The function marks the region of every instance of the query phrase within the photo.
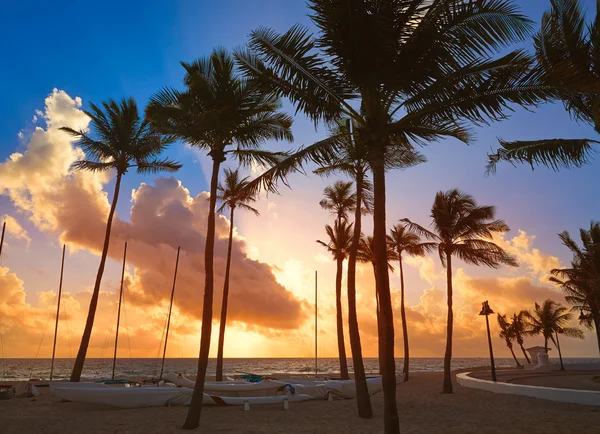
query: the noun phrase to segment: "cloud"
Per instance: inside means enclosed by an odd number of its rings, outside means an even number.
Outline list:
[[[539,281],[547,284],[550,270],[556,268],[561,268],[560,260],[556,257],[542,253],[539,249],[533,247],[536,238],[535,235],[528,235],[524,230],[518,230],[519,235],[508,240],[504,239],[504,235],[497,237],[494,241],[510,253],[516,257],[520,265],[526,267],[531,276],[539,280]]]
[[[6,232],[14,237],[14,238],[19,239],[26,241],[28,246],[31,240],[31,239],[26,231],[15,218],[7,214],[0,217],[0,221],[6,222]]]
[[[25,152],[13,154],[0,168],[0,183],[16,209],[24,213],[38,229],[59,237],[60,241],[68,244],[70,251],[83,249],[97,254],[101,252],[109,203],[105,188],[112,175],[74,172],[71,168],[73,162],[85,156],[81,150],[75,147],[71,138],[58,128],[67,125],[75,129],[86,129],[90,121],[81,109],[82,101],[56,89],[46,98],[44,116],[46,128],[37,127]],[[121,261],[124,240],[129,242],[128,264],[135,269],[127,284],[131,302],[144,309],[159,306],[169,300],[177,245],[182,249],[175,301],[180,312],[192,321],[201,319],[204,282],[204,251],[208,206],[208,193],[203,192],[194,197],[176,178],[158,178],[151,184],[142,184],[132,192],[130,220],[126,222],[116,217],[113,224],[109,257]],[[271,266],[248,257],[245,240],[235,238],[233,244],[228,321],[251,328],[294,329],[304,320],[302,304],[284,287],[277,282]],[[215,290],[214,311],[219,314],[226,258],[229,221],[220,215],[217,219],[215,250]]]
[[[418,267],[420,278],[433,285],[436,281],[445,277],[445,274],[442,269],[438,272],[436,272],[436,268],[433,257],[410,256],[406,255],[403,259],[403,262],[411,266]]]

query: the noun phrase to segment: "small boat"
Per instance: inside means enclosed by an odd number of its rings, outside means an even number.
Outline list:
[[[291,385],[285,382],[274,380],[265,380],[258,382],[234,381],[216,382],[205,382],[204,388],[204,392],[213,395],[232,397],[246,397],[269,396],[276,396],[285,394],[292,391]],[[186,378],[182,374],[166,373],[163,378],[179,386],[187,388],[194,388],[195,382]]]
[[[0,385],[0,400],[7,400],[12,398],[15,394],[15,388],[11,385]]]
[[[254,383],[224,382],[205,382],[205,393],[227,396],[255,396],[259,395],[266,396],[272,395],[277,396],[283,393],[294,392],[308,395],[315,399],[352,399],[356,397],[356,388],[354,380],[305,379],[291,379],[286,382],[275,380],[264,380]],[[193,388],[195,383],[181,374],[167,373],[163,378],[182,387]],[[366,378],[369,395],[373,395],[383,390],[382,378],[378,376]],[[403,376],[397,376],[397,382],[403,381]]]
[[[107,405],[122,408],[133,408],[163,406],[180,406],[189,405],[194,389],[180,387],[176,388],[168,387],[113,387],[105,385],[97,385],[87,388],[79,386],[69,387],[64,384],[58,387],[51,383],[50,389],[52,394],[68,401]],[[229,405],[240,406],[247,404],[252,405],[274,404],[286,402],[299,402],[313,399],[312,397],[304,394],[290,394],[278,396],[243,397],[225,397],[205,393],[203,397],[203,404],[225,406]]]

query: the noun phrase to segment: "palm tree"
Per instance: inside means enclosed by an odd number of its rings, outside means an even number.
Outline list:
[[[592,126],[596,132],[600,134],[600,71],[597,67],[600,50],[600,17],[598,13],[593,23],[586,25],[583,5],[577,0],[551,0],[551,9],[544,14],[540,29],[534,40],[537,60],[549,84],[564,90],[559,95],[566,109],[574,119]],[[597,139],[578,138],[574,139],[546,139],[530,141],[516,141],[512,142],[500,141],[501,147],[496,153],[489,156],[488,172],[495,172],[497,164],[503,161],[514,163],[525,163],[533,166],[546,166],[556,170],[563,168],[580,167],[590,162],[593,146],[600,143]],[[597,2],[597,12],[600,12],[600,3]]]
[[[333,256],[336,261],[336,309],[338,350],[339,354],[341,378],[345,380],[349,379],[346,356],[343,329],[343,323],[341,293],[342,285],[343,263],[348,256],[352,240],[352,225],[343,220],[336,220],[333,228],[327,224],[325,228],[330,241],[326,242],[317,240],[318,243],[325,247]]]
[[[524,337],[527,333],[527,325],[525,321],[525,317],[526,311],[520,311],[518,314],[514,313],[510,324],[516,340],[519,345],[526,360],[529,365],[531,362],[523,345],[524,343]]]
[[[77,161],[73,166],[75,170],[102,172],[115,169],[116,176],[113,199],[108,217],[103,247],[84,331],[70,380],[79,383],[83,369],[93,327],[101,283],[108,253],[112,223],[119,196],[122,178],[129,168],[136,168],[138,173],[153,174],[162,171],[174,172],[182,166],[170,159],[157,159],[170,142],[169,138],[164,137],[152,129],[149,122],[140,118],[136,102],[131,97],[118,103],[112,99],[102,103],[102,108],[90,103],[90,111],[84,111],[91,120],[91,128],[93,135],[86,131],[63,127],[61,130],[78,139],[78,143],[89,159]]]
[[[186,89],[182,91],[166,88],[153,96],[147,110],[147,115],[158,129],[165,134],[182,140],[206,152],[212,160],[212,171],[210,185],[210,197],[205,250],[205,282],[203,306],[201,339],[197,378],[188,415],[184,424],[184,429],[194,429],[199,425],[211,334],[214,285],[213,265],[215,230],[215,210],[220,166],[230,155],[245,167],[252,163],[273,164],[282,156],[259,149],[266,140],[293,140],[290,128],[293,119],[279,111],[281,107],[280,99],[261,83],[251,79],[239,77],[233,58],[224,49],[215,49],[209,57],[199,59],[189,64],[182,62],[186,74],[184,80]]]
[[[468,122],[481,123],[503,119],[509,104],[529,105],[548,97],[549,89],[537,84],[537,75],[530,72],[534,61],[523,51],[505,52],[504,47],[527,38],[532,27],[512,0],[485,0],[474,2],[454,0],[394,0],[372,1],[342,0],[309,0],[310,16],[317,29],[316,35],[299,25],[282,34],[266,27],[251,32],[250,49],[236,52],[247,74],[274,85],[280,94],[289,98],[296,108],[317,123],[349,118],[359,126],[352,135],[364,141],[373,175],[374,207],[373,212],[375,248],[379,264],[384,264],[386,256],[385,158],[390,150],[399,147],[405,151],[415,144],[425,144],[444,137],[453,137],[469,143]],[[399,433],[396,393],[393,314],[387,267],[381,265],[377,270],[376,284],[380,298],[382,325],[379,332],[384,393],[384,422],[386,434]],[[330,163],[338,151],[336,138],[328,138],[299,150],[252,183],[252,187],[277,191],[277,183],[309,161]]]
[[[581,247],[572,239],[569,233],[565,231],[559,235],[564,245],[572,251],[573,257],[570,268],[550,270],[553,275],[550,280],[559,285],[567,294],[565,298],[567,302],[573,305],[573,309],[581,313],[579,319],[581,324],[590,329],[595,328],[600,352],[600,223],[591,221],[589,230],[581,229],[580,236],[582,243]]]
[[[375,250],[374,237],[372,236],[361,236],[359,243],[357,254],[357,259],[359,262],[372,264],[375,278],[377,277],[377,258]],[[389,242],[386,244],[387,250],[386,255],[387,269],[392,272],[395,272],[391,261],[398,259],[394,247]],[[380,295],[376,284],[375,297],[376,295],[376,308],[378,327],[380,324]]]
[[[353,183],[339,180],[332,185],[325,188],[323,193],[324,197],[319,203],[322,208],[329,211],[336,216],[336,221],[341,222],[342,220],[347,221],[349,213],[355,210],[356,204],[356,194],[353,190]]]
[[[251,212],[258,216],[260,212],[248,204],[256,202],[256,197],[247,195],[243,191],[249,181],[248,177],[242,178],[238,169],[232,171],[226,168],[224,171],[225,175],[224,186],[219,184],[217,188],[218,192],[217,200],[223,203],[217,211],[222,213],[226,206],[230,211],[230,225],[227,256],[223,292],[217,357],[216,376],[216,381],[223,381],[223,356],[225,332],[227,315],[229,287],[229,281],[231,261],[233,235],[234,219],[234,212],[236,208]]]
[[[556,345],[559,352],[561,370],[565,371],[562,359],[562,355],[558,338],[558,334],[563,334],[569,337],[583,339],[584,336],[581,330],[573,327],[565,327],[572,320],[572,315],[567,308],[547,298],[541,307],[538,303],[535,303],[535,310],[531,313],[526,311],[526,319],[527,319],[531,335],[543,335],[545,352],[548,353],[548,339]]]
[[[356,197],[355,202],[361,205],[354,207],[354,232],[348,260],[348,312],[349,331],[357,396],[357,405],[360,418],[372,418],[372,410],[366,382],[356,307],[356,265],[362,227],[362,215],[371,212],[373,200],[372,195],[372,185],[367,177],[370,170],[368,159],[368,147],[360,140],[353,136],[352,131],[358,128],[358,124],[350,119],[343,119],[330,131],[331,137],[337,139],[338,149],[337,154],[327,162],[321,161],[320,167],[313,171],[318,175],[325,176],[341,173],[354,180],[356,187]],[[387,154],[386,163],[388,169],[399,168],[406,168],[426,161],[423,156],[411,150],[406,151],[399,145],[396,150]]]
[[[390,235],[388,235],[388,241],[395,251],[399,264],[401,287],[401,315],[403,330],[404,352],[404,365],[403,369],[404,377],[404,382],[408,381],[409,375],[409,353],[408,330],[405,309],[405,291],[402,256],[405,253],[412,256],[424,256],[425,250],[421,242],[420,236],[411,230],[404,224],[397,224],[391,230]]]
[[[511,325],[508,321],[506,315],[502,315],[498,313],[497,318],[500,329],[499,337],[503,339],[510,350],[513,357],[516,363],[517,367],[522,367],[518,360],[513,350],[513,346],[512,341],[516,339],[515,332]]]
[[[444,363],[444,378],[443,393],[452,393],[451,369],[453,322],[452,255],[468,264],[477,265],[485,265],[492,268],[497,268],[502,264],[517,266],[515,259],[507,253],[499,246],[491,241],[495,233],[503,233],[510,230],[503,220],[495,220],[495,208],[491,206],[478,206],[473,197],[456,189],[445,192],[437,192],[431,212],[433,232],[407,219],[401,220],[409,225],[412,230],[434,242],[424,244],[424,248],[429,249],[437,248],[442,265],[447,269],[447,302],[448,306],[447,329],[447,339]]]

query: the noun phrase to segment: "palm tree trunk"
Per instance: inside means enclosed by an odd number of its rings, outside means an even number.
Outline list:
[[[103,248],[101,258],[91,299],[87,318],[81,342],[70,379],[71,382],[79,382],[81,377],[90,340],[94,322],[98,301],[101,283],[108,253],[112,223],[119,195],[122,173],[117,172],[113,200],[108,217]]]
[[[230,211],[230,226],[227,257],[223,293],[219,335],[216,371],[216,381],[223,381],[223,359],[224,343],[226,323],[228,303],[229,283],[230,268],[231,262],[233,229],[234,207],[232,207]]]
[[[547,336],[544,336],[545,342],[544,349],[545,347],[545,353],[548,354],[548,340]]]
[[[376,287],[379,303],[380,324],[379,329],[379,362],[382,375],[384,402],[384,434],[396,434],[400,432],[399,421],[396,399],[396,382],[394,344],[394,327],[393,312],[389,281],[386,238],[387,229],[386,224],[386,195],[384,162],[385,158],[385,143],[375,143],[372,149],[372,158],[371,165],[373,177],[374,195],[374,231],[373,235],[374,243],[374,254],[376,262]]]
[[[445,251],[447,275],[447,306],[448,310],[447,319],[447,340],[444,361],[444,374],[443,393],[453,393],[453,388],[451,374],[452,345],[453,331],[453,294],[452,269],[451,254]]]
[[[353,363],[357,400],[357,405],[359,416],[364,419],[370,419],[373,415],[366,379],[361,344],[356,304],[356,268],[358,245],[360,240],[362,219],[361,210],[363,177],[359,174],[356,179],[356,197],[357,203],[355,214],[353,241],[349,252],[347,288],[348,292],[348,313],[349,333]]]
[[[508,343],[507,344],[508,348],[509,348],[514,359],[517,367],[521,367],[521,365],[518,360],[514,352],[512,344]]]
[[[340,371],[342,380],[349,380],[344,338],[341,294],[343,265],[343,257],[341,257],[336,259],[337,263],[336,272],[336,306],[337,328],[337,336],[340,367]]]
[[[558,334],[559,333],[555,332],[556,340],[556,345],[559,353],[559,357],[561,369],[561,371],[565,371],[564,365],[563,362],[561,350],[559,340]]]
[[[401,286],[401,315],[403,336],[404,346],[404,367],[403,365],[404,382],[407,382],[409,378],[409,349],[408,334],[406,318],[405,307],[405,290],[403,274],[403,268],[401,252],[397,252],[399,253],[399,263]]]
[[[523,343],[519,343],[521,349],[526,360],[528,364],[531,364],[531,362],[529,358],[523,345]]]
[[[600,355],[600,315],[596,314],[594,314],[593,317],[594,325],[596,333],[599,352]]]
[[[201,337],[197,375],[189,410],[183,426],[184,429],[194,429],[198,427],[201,415],[204,385],[205,380],[209,354],[212,325],[212,316],[214,285],[214,274],[213,276],[215,229],[215,211],[219,171],[221,160],[218,155],[213,155],[213,164],[210,191],[210,198],[205,251],[205,287],[203,305]]]

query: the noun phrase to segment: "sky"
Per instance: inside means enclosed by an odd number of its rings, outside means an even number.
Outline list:
[[[134,97],[142,110],[151,95],[165,86],[182,87],[183,68],[178,63],[208,55],[214,47],[234,48],[245,43],[250,31],[264,25],[283,32],[297,22],[311,27],[304,0],[209,1],[109,1],[101,2],[10,2],[0,18],[3,66],[0,70],[3,93],[0,103],[0,217],[4,216],[8,229],[0,265],[0,332],[3,337],[3,357],[34,357],[50,357],[62,244],[67,244],[57,357],[75,356],[98,266],[107,213],[113,196],[114,174],[73,173],[71,164],[84,156],[75,143],[58,129],[64,125],[85,129],[89,121],[81,109],[110,98]],[[548,298],[564,302],[561,292],[547,283],[548,270],[567,265],[571,257],[556,235],[566,229],[573,234],[600,216],[596,190],[600,177],[596,162],[582,169],[558,172],[502,165],[495,176],[485,176],[486,155],[497,147],[497,140],[594,137],[592,128],[575,123],[558,103],[532,110],[516,109],[509,120],[476,130],[477,141],[469,147],[448,139],[423,148],[428,163],[388,174],[388,227],[405,217],[427,226],[435,192],[457,187],[473,195],[479,203],[497,206],[497,213],[512,229],[496,241],[519,259],[520,268],[492,270],[457,263],[454,270],[455,300],[455,357],[486,356],[485,324],[477,314],[484,299],[498,312],[511,314]],[[203,281],[203,249],[207,212],[207,157],[182,142],[169,147],[167,154],[184,165],[175,175],[140,176],[129,172],[124,178],[89,356],[107,356],[114,336],[123,244],[129,242],[121,330],[129,338],[119,346],[124,357],[156,357],[160,352],[178,245],[182,247],[168,357],[195,357],[198,353]],[[230,307],[225,352],[225,357],[313,357],[314,270],[319,274],[319,355],[336,357],[334,262],[314,240],[325,238],[324,227],[334,218],[318,206],[323,188],[335,180],[297,174],[290,178],[292,190],[282,189],[280,196],[262,197],[257,207],[262,215],[236,214]],[[445,343],[445,274],[437,257],[409,258],[405,270],[411,354],[415,357],[442,357]],[[374,357],[377,351],[374,287],[371,266],[361,265],[358,271],[359,318],[365,356]],[[211,355],[215,355],[229,220],[221,215],[217,224],[215,317]],[[283,150],[311,144],[326,133],[298,114],[293,124],[294,144],[269,142],[265,148]],[[587,332],[585,341],[567,340],[562,344],[566,357],[595,357],[598,351],[592,333]],[[396,315],[396,354],[401,357],[402,346],[399,313],[399,280],[397,271],[390,277]],[[529,18],[538,21],[550,2],[546,0],[518,1]],[[493,339],[498,356],[510,356],[500,338]],[[528,338],[525,346],[542,344],[542,338]],[[593,12],[593,0],[582,2]],[[293,114],[293,107],[286,101],[284,109]],[[373,229],[367,216],[364,231]]]

